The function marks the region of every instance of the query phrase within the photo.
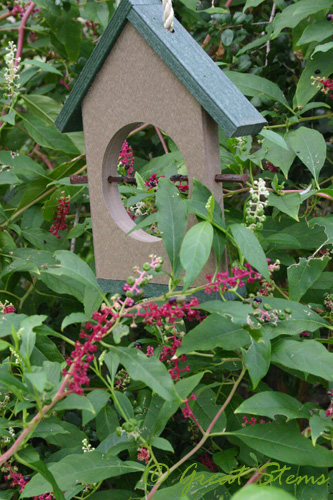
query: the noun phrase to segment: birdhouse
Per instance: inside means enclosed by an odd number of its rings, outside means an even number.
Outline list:
[[[126,211],[120,197],[118,183],[109,181],[116,176],[119,152],[129,133],[143,123],[153,123],[175,141],[183,156],[187,169],[190,191],[193,177],[199,180],[214,194],[216,202],[223,204],[222,185],[215,181],[215,175],[221,173],[218,125],[231,137],[257,134],[265,124],[265,120],[182,26],[176,19],[173,33],[163,27],[163,8],[160,0],[122,0],[91,56],[86,64],[56,121],[57,128],[62,132],[84,131],[91,210],[96,271],[100,286],[106,292],[120,291],[133,266],[142,265],[152,253],[163,257],[165,262],[164,268],[168,271],[168,259],[161,239],[142,230],[135,231],[127,235],[135,224]],[[160,289],[168,282],[168,276],[159,275],[152,281]],[[206,265],[205,272],[215,270],[213,255]]]

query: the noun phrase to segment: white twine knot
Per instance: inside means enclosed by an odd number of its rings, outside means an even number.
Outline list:
[[[173,33],[174,29],[174,23],[173,25],[174,19],[174,11],[172,5],[172,0],[162,0],[163,8],[164,12],[163,17],[164,28]]]

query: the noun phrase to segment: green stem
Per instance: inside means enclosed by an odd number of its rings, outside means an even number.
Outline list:
[[[326,114],[318,116],[307,117],[299,118],[298,121],[293,124],[292,125],[295,125],[301,122],[311,121],[316,120],[333,117],[333,113],[326,113]],[[291,125],[291,124],[280,124],[276,125],[266,126],[265,129],[287,128],[289,128]]]

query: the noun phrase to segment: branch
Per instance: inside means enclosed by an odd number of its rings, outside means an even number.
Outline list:
[[[24,39],[25,29],[26,24],[31,14],[35,7],[35,3],[33,2],[29,2],[25,5],[28,6],[28,7],[23,17],[18,30],[19,33],[18,40],[17,50],[14,65],[18,66],[22,55]]]
[[[39,150],[39,146],[37,143],[32,152],[33,153],[37,155],[35,156],[37,156],[43,160],[50,170],[54,170],[54,168],[51,163],[49,159],[48,159],[46,155],[45,155],[40,151]]]

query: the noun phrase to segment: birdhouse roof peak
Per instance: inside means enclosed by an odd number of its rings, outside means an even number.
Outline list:
[[[178,21],[174,19],[174,32],[167,31],[163,25],[163,8],[160,0],[121,0],[120,4],[77,80],[55,124],[61,132],[70,132],[83,130],[81,105],[95,78],[102,67],[127,22],[131,23],[139,33],[196,99],[229,136],[241,136],[258,133],[266,123],[263,117],[228,78]]]

